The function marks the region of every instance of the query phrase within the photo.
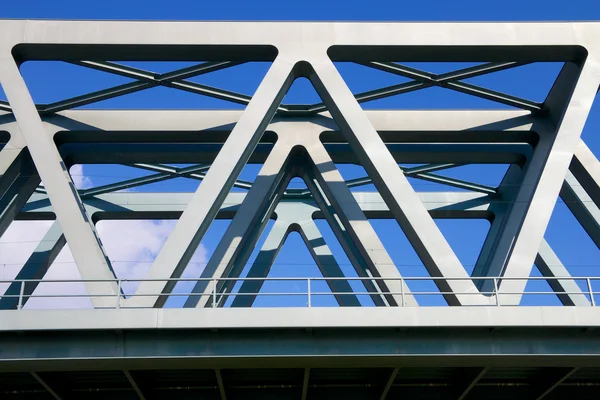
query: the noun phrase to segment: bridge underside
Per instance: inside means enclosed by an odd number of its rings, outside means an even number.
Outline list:
[[[32,399],[162,399],[170,397],[181,399],[323,399],[327,398],[378,399],[386,398],[445,399],[564,399],[567,394],[582,399],[597,399],[600,394],[600,334],[594,307],[513,307],[388,308],[356,309],[211,309],[31,310],[5,311],[0,326],[0,397]]]
[[[1,334],[0,393],[1,398],[52,399],[162,399],[166,398],[187,399],[326,399],[330,398],[375,399],[387,398],[438,399],[561,399],[575,395],[579,399],[597,399],[600,394],[600,333],[593,329],[571,328],[478,328],[408,328],[220,329],[167,329],[5,332]]]

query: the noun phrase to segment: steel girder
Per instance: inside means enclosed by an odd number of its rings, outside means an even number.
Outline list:
[[[0,152],[0,234],[12,220],[57,217],[49,238],[32,256],[44,259],[24,265],[20,278],[42,276],[66,240],[83,279],[111,279],[114,272],[93,226],[98,218],[179,217],[175,228],[148,272],[148,278],[166,279],[180,276],[214,218],[232,218],[232,223],[202,274],[207,277],[237,277],[271,216],[278,216],[277,228],[261,257],[271,260],[289,229],[301,231],[306,241],[323,240],[311,221],[317,215],[326,219],[359,275],[392,278],[400,275],[367,219],[383,215],[396,219],[432,277],[466,278],[460,281],[438,280],[438,285],[450,305],[487,305],[497,300],[481,293],[503,292],[502,304],[519,305],[526,281],[504,280],[497,289],[471,279],[431,218],[470,215],[491,219],[492,226],[473,276],[528,277],[535,262],[545,276],[565,276],[552,289],[572,293],[558,296],[564,304],[589,305],[542,237],[559,194],[597,244],[600,166],[579,138],[600,82],[598,23],[419,24],[249,23],[194,23],[0,21],[0,82],[9,100],[0,104],[0,128],[11,136]],[[64,60],[137,80],[133,83],[46,105],[35,105],[17,66],[26,60]],[[247,105],[245,111],[80,111],[72,108],[160,85]],[[520,109],[515,111],[362,111],[359,103],[433,86],[448,88]],[[565,61],[564,66],[545,102],[537,103],[462,82],[466,79],[538,61]],[[250,61],[273,61],[269,70],[253,97],[192,83],[187,78]],[[121,163],[157,172],[152,176],[77,192],[67,168],[74,163],[111,163],[116,159]],[[353,95],[332,62],[352,61],[414,80],[407,83]],[[498,188],[443,177],[434,171],[472,162],[513,164]],[[181,176],[203,181],[193,195],[102,194]],[[105,60],[190,60],[191,53],[208,62],[165,74],[156,74]],[[171,282],[143,282],[127,304],[137,307],[161,307],[174,286]],[[323,100],[323,104],[287,105],[280,103],[294,79],[308,77]],[[440,76],[391,62],[399,59],[410,61],[491,61]],[[469,190],[474,194],[417,194],[407,180],[409,176]],[[377,305],[399,305],[398,297],[377,295],[379,289],[396,292],[399,281],[369,284],[372,297]],[[87,282],[86,287],[96,307],[108,306],[106,298],[93,295],[118,293],[114,283]],[[344,182],[334,163],[360,163],[369,176]],[[326,245],[309,246],[324,275],[340,275],[334,264],[318,262],[331,257]],[[209,306],[212,287],[198,283],[186,306]],[[265,164],[254,183],[236,180],[247,161]],[[285,190],[293,176],[304,177],[308,191]],[[349,187],[373,183],[380,193],[351,193]],[[356,305],[351,293],[337,296],[341,305]],[[430,164],[410,170],[398,168],[398,162]],[[155,163],[204,163],[184,169]],[[229,194],[232,187],[249,189],[248,195]],[[378,195],[380,207],[361,199]],[[119,203],[125,196],[139,196],[134,203]],[[170,198],[165,208],[153,200]],[[232,290],[225,285],[216,289],[220,294]],[[265,276],[269,268],[251,273]],[[40,178],[43,186],[32,196]]]

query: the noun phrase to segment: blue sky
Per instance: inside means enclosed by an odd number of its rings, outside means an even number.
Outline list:
[[[0,18],[215,20],[323,20],[384,21],[521,21],[556,20],[600,20],[600,2],[583,0],[570,2],[527,0],[511,0],[499,2],[469,1],[440,1],[418,2],[386,1],[313,1],[293,2],[271,1],[236,1],[216,2],[194,1],[147,2],[106,0],[99,2],[65,1],[55,2],[31,0],[6,2],[0,9]],[[23,65],[22,72],[36,103],[47,103],[128,82],[128,79],[59,62],[31,62]],[[564,205],[558,202],[546,238],[574,276],[598,275],[600,253]],[[467,82],[542,102],[561,65],[555,62],[526,66],[472,79]],[[91,105],[85,108],[161,108],[210,109],[243,107],[166,88],[153,89]],[[432,109],[441,108],[464,109],[509,108],[481,99],[439,88],[431,88],[409,94],[365,104],[363,108]],[[489,225],[486,221],[438,220],[438,225],[467,269],[475,263]],[[374,221],[373,225],[403,276],[424,276],[426,271],[395,221]],[[268,68],[268,63],[252,63],[192,79],[192,81],[252,95]],[[286,243],[270,276],[320,276],[317,268],[297,235],[292,235]],[[408,81],[398,77],[352,64],[339,64],[338,68],[352,91],[356,93]],[[494,186],[499,182],[507,166],[494,165],[490,166],[472,165],[445,171],[440,174]],[[111,166],[86,166],[84,173],[96,186],[147,174],[143,171],[125,167]],[[318,96],[307,81],[297,80],[284,102],[290,103],[319,102]],[[600,127],[600,105],[596,104],[582,136],[596,154],[600,154],[600,141],[597,134]],[[198,182],[178,179],[137,189],[141,191],[194,191]],[[318,225],[345,272],[355,275],[347,259],[326,223],[319,220]],[[411,63],[410,66],[435,73],[441,73],[473,65],[464,63]],[[225,222],[215,222],[202,242],[209,256],[227,226]],[[138,63],[128,65],[157,72],[165,72],[187,66],[191,63]],[[456,190],[427,182],[410,179],[416,191]],[[362,176],[361,168],[341,166],[340,171],[346,179]],[[244,170],[241,178],[249,178],[258,171],[255,165]],[[264,234],[258,246],[264,241]]]
[[[1,16],[7,18],[99,19],[152,19],[175,20],[326,20],[417,21],[473,21],[477,20],[500,21],[581,20],[592,20],[600,18],[600,8],[595,0],[575,0],[567,2],[556,0],[512,0],[494,1],[460,0],[453,1],[435,0],[425,2],[384,0],[375,1],[339,0],[307,0],[300,2],[285,2],[273,0],[244,1],[238,0],[217,2],[211,1],[127,1],[109,0],[94,2],[90,1],[64,0],[53,2],[41,0],[5,2],[0,11]]]

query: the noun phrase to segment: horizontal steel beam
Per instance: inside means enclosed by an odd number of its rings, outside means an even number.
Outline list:
[[[125,219],[135,218],[176,219],[185,208],[193,193],[159,193],[128,192],[105,194],[82,199],[92,217],[103,219],[102,213],[111,214],[110,218]],[[490,205],[497,201],[484,194],[476,193],[448,192],[422,192],[418,194],[423,203],[434,217],[445,218],[481,218],[492,217],[489,211]],[[353,192],[352,194],[365,214],[371,218],[391,218],[391,214],[386,204],[377,192]],[[52,207],[46,195],[38,193],[32,195],[29,201],[17,218],[22,220],[41,219],[52,219]],[[246,196],[246,192],[229,193],[221,209],[220,218],[231,218]],[[315,210],[315,217],[320,217],[319,207],[312,199],[308,198],[301,201],[313,205]]]
[[[134,309],[40,310],[0,311],[0,331],[32,331],[39,330],[56,331],[83,330],[92,331],[122,329],[227,329],[342,328],[434,328],[440,330],[444,328],[546,328],[548,333],[554,329],[559,332],[558,328],[600,328],[600,315],[594,307],[524,307],[464,306],[460,307],[383,307],[273,308],[231,308],[163,309]],[[581,354],[586,350],[576,347],[568,349],[551,346],[556,351],[567,351],[568,355]],[[518,346],[532,350],[551,351],[535,346],[534,342],[519,342]],[[413,352],[430,352],[426,347],[418,346]],[[594,343],[593,350],[599,352],[598,346]],[[371,346],[377,346],[376,340]]]

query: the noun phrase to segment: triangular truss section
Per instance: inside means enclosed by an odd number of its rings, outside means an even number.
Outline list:
[[[313,243],[323,237],[314,223],[315,212],[326,220],[376,306],[417,305],[416,294],[412,294],[370,223],[369,213],[383,212],[398,223],[449,305],[519,305],[534,262],[546,279],[555,274],[540,264],[553,265],[543,237],[555,200],[581,186],[573,212],[595,242],[598,219],[587,204],[598,206],[599,169],[597,160],[578,139],[600,82],[594,59],[565,62],[545,101],[533,101],[465,82],[476,77],[522,66],[526,59],[480,64],[451,72],[432,73],[388,61],[392,55],[355,62],[410,80],[376,92],[352,94],[331,60],[323,55],[295,56],[290,51],[277,57],[252,97],[211,89],[185,79],[213,70],[226,68],[237,61],[211,61],[172,72],[158,74],[125,65],[102,61],[76,61],[87,67],[135,79],[132,85],[142,90],[157,86],[176,87],[247,106],[244,111],[233,114],[215,112],[215,129],[226,132],[226,139],[215,146],[208,171],[186,170],[204,165],[179,166],[193,162],[180,155],[194,147],[192,134],[172,130],[183,146],[169,148],[175,159],[145,168],[168,179],[206,172],[197,191],[168,211],[182,214],[135,294],[122,302],[125,307],[162,307],[185,269],[218,213],[227,213],[233,220],[210,257],[185,305],[189,307],[223,306],[269,221],[275,217],[273,246],[264,253],[265,257],[280,247],[289,232],[298,232],[317,260],[326,247]],[[96,202],[114,210],[147,213],[154,207],[146,196],[143,203],[136,203],[133,196],[148,193],[124,193],[133,198],[121,203],[107,201],[109,192],[91,194],[78,191],[69,175],[68,166],[100,157],[92,149],[128,119],[114,115],[109,130],[88,123],[94,119],[84,112],[63,111],[139,89],[112,88],[91,97],[70,99],[43,106],[33,104],[16,63],[8,62],[0,71],[0,80],[10,102],[0,102],[0,111],[14,114],[2,115],[2,124],[11,136],[0,152],[0,231],[17,218],[56,214],[53,247],[43,251],[56,254],[60,242],[67,241],[83,279],[96,280],[85,284],[95,307],[113,307],[120,294],[118,284],[95,228],[89,204]],[[449,159],[460,151],[431,151],[431,160],[416,157],[430,152],[402,151],[403,142],[389,140],[394,134],[410,136],[413,149],[419,135],[426,144],[447,142],[438,138],[448,135],[451,146],[492,144],[496,139],[506,146],[524,139],[530,151],[490,150],[503,156],[486,162],[511,164],[498,186],[473,185],[455,197],[434,200],[426,193],[417,193],[409,182],[411,175],[429,174],[473,162],[467,158]],[[482,112],[404,111],[371,112],[363,110],[359,103],[434,87],[458,92],[506,105],[514,110]],[[470,275],[434,221],[435,216],[459,218],[469,211],[493,221],[473,271]],[[364,193],[352,192],[335,165],[354,162],[364,167],[367,180],[377,188],[381,210],[358,200]],[[295,79],[308,77],[322,101],[316,104],[281,104]],[[244,168],[260,148],[266,131],[276,137],[268,143],[260,173],[239,192],[232,193]],[[75,126],[95,137],[88,143],[58,149],[50,134]],[[361,305],[345,279],[327,281],[339,304],[347,306]],[[129,131],[121,141],[119,154],[128,166],[136,163],[134,147],[126,142],[135,134]],[[183,118],[199,122],[205,114],[161,113],[160,117],[179,123]],[[159,120],[151,114],[138,112],[136,124],[147,127]],[[148,134],[143,150],[164,146],[154,135]],[[307,188],[287,188],[293,177],[303,178]],[[510,59],[511,52],[499,48],[492,59]],[[268,270],[248,273],[257,277],[255,287],[268,276]],[[559,297],[563,303],[583,304],[582,298]],[[339,270],[322,269],[323,275],[342,275]],[[88,151],[85,161],[69,150]],[[575,154],[571,167],[565,154]],[[340,136],[331,143],[321,138]],[[421,164],[403,169],[398,164]],[[232,194],[240,195],[239,201],[231,201]],[[36,192],[41,179],[44,192]],[[458,178],[436,174],[450,181]],[[571,280],[560,278],[562,287]],[[198,135],[206,133],[200,128],[194,129]]]

